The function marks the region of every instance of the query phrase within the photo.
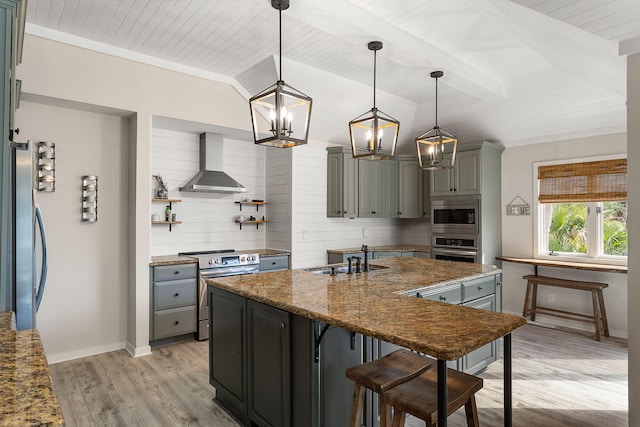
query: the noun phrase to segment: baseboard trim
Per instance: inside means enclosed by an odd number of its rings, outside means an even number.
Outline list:
[[[135,358],[150,355],[151,353],[151,346],[149,345],[139,348],[134,347],[134,346],[129,343],[127,343],[125,349],[131,356]]]

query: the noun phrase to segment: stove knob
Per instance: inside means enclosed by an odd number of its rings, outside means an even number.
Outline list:
[[[219,264],[220,260],[219,259],[215,259],[214,262],[215,264]]]
[[[254,257],[253,255],[251,258],[252,261],[255,261],[256,259],[255,255]]]
[[[242,256],[241,258],[240,256],[240,261],[243,262],[247,261],[246,260],[246,257]]]
[[[213,262],[212,258],[211,260],[210,258],[208,261],[208,265],[209,263],[211,265]]]

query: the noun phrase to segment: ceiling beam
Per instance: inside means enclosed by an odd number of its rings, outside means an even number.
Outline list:
[[[362,9],[344,0],[296,0],[286,12],[292,17],[352,44],[363,42],[363,47],[368,41],[381,39],[390,49],[384,53],[393,61],[411,67],[424,68],[425,75],[432,70],[434,63],[447,71],[447,84],[478,99],[505,99],[505,86],[494,77],[478,69],[474,65],[459,59],[424,40],[419,39]]]

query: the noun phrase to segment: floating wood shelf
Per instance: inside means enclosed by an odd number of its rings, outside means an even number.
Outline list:
[[[172,210],[172,203],[178,203],[183,201],[180,199],[176,199],[152,198],[152,203],[167,203],[169,207],[170,210]],[[172,225],[176,224],[180,224],[183,222],[179,221],[152,221],[152,224],[157,225],[162,224],[166,225],[167,223],[169,226],[169,230],[171,233],[172,229]]]
[[[240,208],[240,211],[242,211],[242,205],[256,205],[256,211],[258,211],[261,204],[262,205],[266,205],[267,203],[268,202],[260,201],[236,201],[235,204],[238,204]]]
[[[234,221],[240,225],[240,230],[242,230],[242,224],[256,224],[256,229],[260,228],[259,227],[259,224],[268,222],[268,220],[255,220],[237,221],[238,220]]]

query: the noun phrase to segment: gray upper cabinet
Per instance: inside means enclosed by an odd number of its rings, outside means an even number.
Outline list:
[[[417,158],[410,156],[400,156],[396,159],[380,161],[358,160],[352,158],[351,151],[344,147],[329,147],[327,159],[327,217],[400,218],[426,218],[430,217],[429,178],[428,171],[421,171]]]
[[[422,207],[423,199],[423,195],[421,191],[421,187],[420,178],[422,174],[417,158],[414,157],[410,158],[399,158],[398,162],[398,218],[421,218],[424,216]]]
[[[357,209],[358,199],[358,164],[357,159],[353,159],[351,151],[344,147],[329,147],[327,159],[327,217],[346,217],[353,218],[358,215]]]
[[[456,156],[455,164],[453,168],[434,171],[431,180],[431,196],[466,195],[471,195],[480,194],[480,168],[480,149],[466,151],[459,151]]]
[[[385,165],[386,161],[380,161],[358,160],[358,217],[381,218],[386,217],[385,206]]]

